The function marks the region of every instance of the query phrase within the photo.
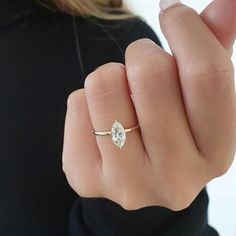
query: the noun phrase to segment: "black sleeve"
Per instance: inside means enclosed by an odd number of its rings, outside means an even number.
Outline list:
[[[110,62],[119,62],[125,64],[125,51],[128,45],[134,41],[143,38],[149,38],[158,45],[162,47],[161,43],[158,37],[150,26],[143,20],[139,18],[134,18],[126,20],[120,21],[116,20],[112,20],[108,21],[95,18],[90,18],[83,21],[86,26],[83,30],[83,34],[80,34],[79,36],[81,40],[81,51],[83,62],[84,60],[85,72],[86,72],[84,78],[97,67],[103,64]],[[98,55],[94,58],[94,52]]]

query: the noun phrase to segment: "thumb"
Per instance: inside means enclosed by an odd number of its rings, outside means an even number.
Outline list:
[[[201,17],[208,26],[216,36],[221,43],[230,54],[232,55],[233,46],[236,36],[236,1],[234,0],[216,0],[212,2],[202,11],[201,15],[200,13]]]

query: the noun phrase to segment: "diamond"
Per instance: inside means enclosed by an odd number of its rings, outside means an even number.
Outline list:
[[[124,128],[122,124],[119,122],[115,120],[115,121],[112,127],[111,132],[112,140],[116,146],[120,148],[121,149],[124,145],[126,141],[126,133]]]

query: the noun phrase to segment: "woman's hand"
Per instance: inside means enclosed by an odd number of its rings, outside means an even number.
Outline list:
[[[132,210],[151,205],[163,206],[173,210],[181,210],[189,206],[205,185],[212,179],[225,173],[231,165],[235,153],[236,137],[236,104],[234,84],[234,69],[229,55],[232,45],[234,32],[229,30],[228,35],[228,40],[217,40],[216,35],[224,32],[224,28],[215,26],[211,21],[212,17],[207,14],[208,9],[203,14],[204,21],[193,9],[181,4],[176,4],[160,13],[160,19],[162,30],[167,39],[173,55],[169,54],[148,39],[139,40],[128,46],[125,56],[126,65],[111,63],[101,66],[87,77],[85,83],[85,88],[72,93],[68,100],[68,109],[66,118],[63,161],[63,169],[72,188],[82,197],[105,197],[121,205],[124,209]],[[110,129],[115,119],[122,122],[125,127],[131,127],[139,123],[140,129],[127,133],[127,140],[123,148],[119,149],[113,144],[110,136],[101,137],[92,135],[91,130],[105,131]],[[213,3],[212,8],[218,5]],[[133,102],[130,95],[132,92]]]

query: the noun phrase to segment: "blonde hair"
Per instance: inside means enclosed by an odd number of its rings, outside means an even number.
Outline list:
[[[130,11],[129,11],[127,7],[123,2],[123,0],[50,0],[44,1],[46,0],[40,0],[41,3],[52,8],[57,9],[61,11],[69,13],[73,15],[79,15],[85,17],[93,16],[98,18],[105,19],[124,19],[138,17]]]

